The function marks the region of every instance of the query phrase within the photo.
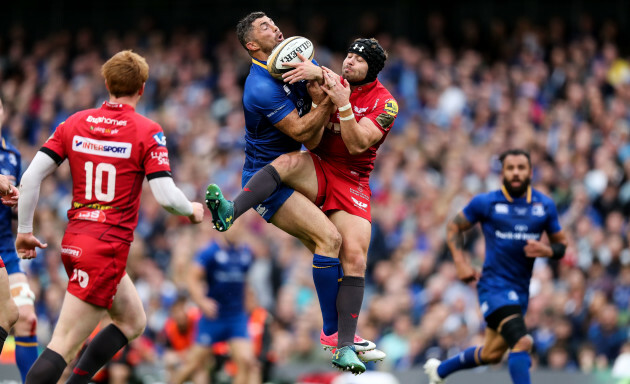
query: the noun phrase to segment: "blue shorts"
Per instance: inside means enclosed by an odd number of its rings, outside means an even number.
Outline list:
[[[25,273],[20,264],[21,261],[17,255],[16,250],[0,250],[0,255],[6,267],[7,274],[9,275],[17,273]]]
[[[529,297],[527,293],[519,292],[512,289],[487,289],[478,285],[477,287],[481,311],[485,320],[491,314],[499,308],[507,306],[520,305],[523,317],[527,310]]]
[[[282,183],[271,196],[254,208],[262,218],[269,222],[273,216],[290,196],[295,191]],[[242,174],[242,188],[257,171],[246,171],[244,170]]]
[[[210,319],[204,316],[199,320],[196,339],[196,343],[206,346],[209,346],[215,343],[238,338],[245,339],[249,338],[247,328],[248,318],[246,314],[242,314],[235,317],[222,318],[216,319]]]

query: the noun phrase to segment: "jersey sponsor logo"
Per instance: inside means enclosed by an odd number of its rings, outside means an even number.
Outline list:
[[[132,144],[124,142],[104,141],[87,138],[81,136],[75,135],[73,139],[72,149],[75,151],[90,154],[107,157],[122,158],[130,158],[132,146]]]
[[[90,126],[90,130],[94,132],[97,132],[107,134],[117,134],[119,131],[119,129],[113,129],[109,128],[99,127]]]
[[[9,153],[8,158],[11,165],[16,166],[17,166],[17,160],[16,156],[12,153]]]
[[[368,204],[360,201],[351,196],[351,200],[353,201],[354,205],[364,210],[367,208]]]
[[[362,108],[360,108],[355,105],[354,108],[355,113],[360,114],[361,114],[365,113],[368,109],[368,107]]]
[[[228,263],[229,257],[226,251],[222,250],[219,250],[216,254],[215,258],[216,258],[217,263],[222,264]]]
[[[526,215],[528,211],[528,208],[526,207],[514,207],[514,211],[517,215],[522,216]]]
[[[85,207],[87,208],[101,210],[108,210],[116,208],[113,206],[103,205],[96,203],[85,204],[77,202],[73,202],[73,208],[77,209]]]
[[[104,124],[120,126],[126,126],[128,121],[124,120],[118,120],[105,117],[102,116],[96,117],[89,115],[86,120],[88,123],[99,124]]]
[[[282,110],[285,106],[284,105],[276,109],[267,115],[268,118],[270,118],[278,112]]]
[[[104,212],[100,210],[92,210],[90,211],[82,211],[78,212],[74,215],[73,219],[78,220],[83,220],[97,222],[102,223],[106,221],[106,216]]]
[[[540,203],[535,203],[532,207],[532,215],[537,216],[543,216],[545,215],[545,211],[544,206]]]
[[[509,208],[507,204],[496,204],[495,207],[495,212],[498,214],[508,214],[509,212]]]
[[[267,208],[261,204],[260,204],[256,207],[255,211],[256,210],[260,216],[263,216],[268,212],[268,208]]]
[[[523,224],[518,224],[514,226],[515,231],[520,232],[526,232],[528,230],[528,226]]]
[[[82,252],[82,249],[78,247],[65,245],[62,245],[61,252],[62,255],[66,255],[77,258],[81,256]]]
[[[74,268],[76,269],[73,270],[73,274],[69,281],[78,281],[79,286],[82,288],[86,288],[89,282],[89,277],[88,273],[82,270]]]
[[[393,99],[390,99],[385,102],[385,106],[384,109],[386,113],[395,117],[398,113],[398,106],[397,102]]]
[[[540,238],[540,234],[536,233],[518,232],[504,232],[497,230],[495,232],[495,236],[500,239],[507,240],[523,241],[530,240],[537,240]]]
[[[156,142],[157,142],[158,146],[165,147],[166,145],[166,138],[163,132],[159,132],[155,134],[154,133],[153,137]]]
[[[169,157],[167,152],[151,152],[150,154],[152,159],[155,159],[158,163],[160,165],[170,165]]]

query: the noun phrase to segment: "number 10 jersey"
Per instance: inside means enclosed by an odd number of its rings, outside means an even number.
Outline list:
[[[134,108],[128,105],[105,102],[100,108],[81,111],[72,115],[63,123],[59,125],[54,133],[43,146],[40,151],[48,155],[59,165],[67,158],[69,162],[72,178],[72,205],[68,212],[69,223],[66,232],[89,235],[104,241],[117,241],[132,242],[133,232],[137,224],[141,190],[144,178],[171,177],[169,160],[165,137],[161,127],[151,120],[135,112]]]

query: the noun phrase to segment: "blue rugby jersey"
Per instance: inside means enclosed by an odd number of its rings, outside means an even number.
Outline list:
[[[18,186],[21,178],[21,156],[17,149],[9,143],[2,139],[0,147],[0,173],[8,177],[13,185]],[[0,225],[0,251],[14,251],[14,239],[11,222],[12,220],[12,208],[11,208],[0,203],[0,221],[3,225]]]
[[[243,102],[244,114],[246,123],[245,148],[246,159],[244,167],[244,171],[256,171],[283,154],[301,149],[301,144],[283,133],[274,126],[296,108],[300,117],[310,111],[311,105],[311,100],[306,89],[306,81],[301,81],[294,84],[286,84],[279,80],[274,79],[267,71],[266,62],[252,59],[252,65],[244,87]]]
[[[253,261],[253,256],[250,250],[246,247],[240,247],[228,246],[222,247],[213,240],[209,245],[198,253],[195,258],[195,262],[204,268],[206,277],[207,287],[207,296],[218,302],[218,318],[223,318],[241,314],[245,312],[244,304],[247,273]]]
[[[561,231],[555,204],[551,199],[540,192],[530,188],[526,197],[512,199],[503,187],[502,189],[475,196],[468,205],[464,208],[463,212],[468,221],[472,223],[480,222],[485,240],[485,259],[482,272],[478,287],[493,290],[514,289],[527,295],[535,258],[529,258],[525,256],[524,248],[528,239],[539,240],[544,231],[551,235]]]

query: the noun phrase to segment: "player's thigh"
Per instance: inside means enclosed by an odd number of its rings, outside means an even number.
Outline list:
[[[128,339],[131,340],[138,336],[143,332],[146,325],[146,315],[141,300],[135,287],[129,276],[125,273],[120,282],[116,294],[113,300],[112,306],[108,311],[113,321]]]
[[[318,189],[318,182],[314,162],[309,152],[301,151],[298,151],[285,154],[277,158],[271,163],[280,175],[284,184],[301,193],[311,201],[315,202],[317,197]]]
[[[6,269],[4,267],[0,267],[0,326],[8,332],[18,317],[18,310],[11,296],[9,288],[9,280]]]
[[[361,258],[367,261],[367,254],[370,243],[371,235],[371,223],[366,219],[341,210],[336,210],[329,214],[330,221],[335,225],[342,237],[342,243],[340,251],[340,260],[343,262],[348,261],[359,262],[355,259]]]
[[[59,318],[55,327],[52,338],[47,348],[49,348],[63,356],[66,362],[70,362],[78,352],[83,343],[96,327],[106,312],[104,308],[85,302],[66,291]]]
[[[288,198],[271,219],[271,223],[286,232],[299,239],[313,252],[317,246],[322,244],[335,243],[326,248],[338,248],[338,244],[341,240],[339,233],[333,224],[324,213],[307,198],[300,193],[295,192]],[[336,257],[337,253],[333,255],[325,255],[331,257]]]

